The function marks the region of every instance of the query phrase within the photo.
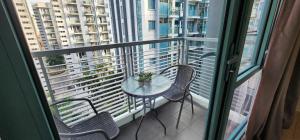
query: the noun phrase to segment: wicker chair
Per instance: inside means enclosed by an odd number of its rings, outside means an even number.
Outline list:
[[[175,81],[171,86],[169,90],[165,91],[165,94],[164,92],[163,97],[170,101],[175,102],[180,102],[181,104],[181,105],[178,118],[177,121],[176,128],[178,128],[178,126],[180,119],[183,106],[185,98],[188,96],[190,96],[191,97],[191,101],[192,113],[194,113],[193,100],[192,96],[191,95],[189,92],[189,86],[196,76],[196,71],[191,66],[185,65],[174,65],[163,70],[160,74],[162,74],[171,69],[172,68],[177,67],[177,74],[175,80]]]
[[[163,95],[163,97],[170,101],[175,102],[180,102],[181,104],[180,109],[177,120],[176,127],[177,129],[178,127],[181,115],[184,102],[185,98],[187,98],[189,95],[191,99],[192,114],[194,113],[193,100],[193,98],[189,91],[190,84],[191,84],[196,77],[196,70],[192,67],[188,65],[174,65],[163,70],[160,74],[162,74],[171,69],[172,68],[177,67],[177,74],[175,80],[175,81],[172,85],[169,90],[166,91]],[[201,60],[206,57],[213,56],[217,55],[216,54],[215,52],[208,52],[210,53],[206,53],[201,56],[200,59]],[[201,61],[199,61],[199,65],[201,65]]]
[[[90,100],[85,98],[80,98],[76,99],[68,99],[53,103],[51,106],[66,102],[79,101],[87,101],[92,108],[94,112],[96,115],[91,118],[88,119],[81,122],[70,127],[65,124],[59,119],[55,116],[54,117],[54,121],[55,123],[61,139],[76,140],[111,140],[117,137],[118,136],[120,131],[117,125],[114,121],[111,116],[108,112],[104,112],[98,113]]]

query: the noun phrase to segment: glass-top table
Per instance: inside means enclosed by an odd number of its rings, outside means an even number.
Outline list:
[[[137,81],[138,77],[129,77],[124,81],[122,82],[121,87],[124,93],[125,93],[129,96],[134,97],[141,98],[143,102],[143,106],[144,114],[143,114],[138,126],[135,136],[136,140],[138,139],[138,133],[141,125],[146,114],[146,109],[149,108],[150,112],[154,112],[155,114],[155,119],[158,120],[164,129],[164,134],[166,134],[166,127],[158,117],[158,113],[156,109],[155,108],[155,99],[158,97],[163,95],[165,91],[166,91],[171,87],[172,83],[172,81],[166,77],[162,75],[153,75],[151,81],[145,82],[141,82]]]
[[[153,77],[152,75],[152,80],[147,82],[139,82],[137,79],[137,77],[130,77],[125,80],[122,84],[121,87],[124,92],[130,96],[142,98],[156,97],[161,96],[161,94],[170,88],[172,83],[168,78],[162,75],[154,75]]]

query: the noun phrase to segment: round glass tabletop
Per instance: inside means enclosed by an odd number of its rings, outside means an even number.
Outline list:
[[[152,80],[148,82],[139,82],[137,79],[137,77],[130,77],[123,82],[122,81],[121,87],[124,92],[130,96],[139,97],[146,97],[161,96],[159,95],[170,88],[172,84],[171,80],[164,76],[160,75],[153,75],[152,78]]]

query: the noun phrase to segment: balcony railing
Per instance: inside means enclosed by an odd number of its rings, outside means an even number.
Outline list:
[[[110,44],[98,46],[93,46],[44,51],[36,52],[32,52],[32,56],[39,60],[40,66],[36,69],[42,72],[46,82],[45,84],[49,92],[45,93],[48,98],[49,103],[65,99],[86,97],[90,99],[93,103],[98,111],[109,111],[117,121],[128,116],[131,112],[136,110],[141,104],[140,100],[126,96],[121,89],[121,83],[126,77],[136,75],[141,72],[148,72],[157,73],[166,68],[178,64],[189,64],[195,67],[198,75],[191,87],[191,92],[196,96],[208,100],[211,90],[212,81],[214,72],[215,55],[211,55],[202,60],[200,57],[208,53],[216,53],[217,39],[171,38],[154,40],[114,44]],[[61,118],[66,124],[71,125],[93,116],[92,110],[86,104],[79,102],[64,104],[57,107],[51,108],[53,112]],[[175,73],[170,72],[165,75],[171,79],[174,79]],[[149,50],[149,44],[157,44],[155,48]],[[184,41],[186,45],[183,45]]]

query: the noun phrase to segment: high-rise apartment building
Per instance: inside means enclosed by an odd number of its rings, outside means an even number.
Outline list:
[[[34,26],[33,22],[33,18],[31,14],[30,15],[29,6],[31,6],[27,4],[26,0],[13,0],[14,2],[15,9],[17,12],[18,18],[20,22],[24,35],[25,38],[27,42],[28,46],[31,52],[32,51],[37,51],[41,50],[41,46],[39,44],[37,36],[37,33]]]
[[[50,2],[41,2],[33,3],[33,9],[37,24],[43,44],[47,50],[58,49],[63,49],[80,47],[91,46],[96,46],[105,44],[109,44],[113,40],[111,34],[111,21],[108,0],[50,0]],[[116,62],[112,62],[112,57],[116,51],[112,50],[101,51],[65,54],[62,56],[55,56],[47,57],[43,60],[47,63],[45,67],[48,73],[48,80],[52,83],[56,83],[51,86],[51,94],[55,93],[65,95],[67,94],[76,96],[77,95],[81,96],[90,94],[90,92],[96,92],[89,90],[82,84],[74,84],[79,82],[95,69],[99,71],[99,67],[103,67],[103,62],[107,62],[106,69],[111,71],[115,69],[111,66]],[[66,63],[61,65],[55,64],[52,66],[48,63],[49,59],[61,59],[62,57]],[[74,87],[69,87],[64,85],[74,85]],[[61,92],[64,90],[68,90],[70,92]],[[69,88],[74,88],[74,90],[70,90]],[[66,81],[64,82],[58,82],[60,81]],[[55,97],[59,99],[59,96]]]
[[[110,5],[112,12],[112,25],[115,37],[115,42],[122,42],[142,40],[149,40],[166,38],[182,36],[183,32],[183,14],[184,0],[130,0],[126,1],[122,0],[111,0]],[[140,72],[152,68],[159,67],[164,68],[168,64],[157,59],[166,57],[171,59],[169,62],[173,62],[172,55],[177,55],[177,52],[168,52],[171,54],[160,53],[170,47],[179,45],[175,43],[160,43],[158,44],[153,44],[145,45],[142,47],[138,47],[133,51],[137,54],[136,61],[144,61],[137,68]],[[208,11],[208,1],[191,0],[187,0],[188,5],[187,24],[187,36],[196,36],[205,37]],[[156,55],[147,55],[157,53]]]
[[[50,3],[42,3],[40,2],[33,5],[34,16],[35,15],[36,24],[38,27],[40,34],[41,39],[46,50],[58,49],[61,48],[61,44],[59,38],[57,29],[55,24],[56,24],[54,20],[53,10],[51,7]]]
[[[64,42],[68,42],[68,46],[71,47],[94,46],[94,45],[107,44],[112,40],[110,26],[109,9],[108,5],[105,0],[51,0],[51,3],[53,10],[55,21],[56,21],[58,30],[61,28],[67,29],[59,31],[62,35],[60,36],[66,37],[68,41],[62,41]],[[61,43],[65,46],[66,46],[66,43]]]
[[[25,0],[13,0],[14,5],[20,24],[25,38],[27,43],[27,45],[30,51],[38,51],[43,50],[43,46],[39,39],[38,34],[38,32],[34,23],[34,18],[30,12],[31,8],[31,5]],[[37,71],[41,80],[42,84],[43,87],[45,91],[48,91],[42,70],[41,71],[41,66],[38,60],[36,59],[34,59],[34,63],[37,69]]]

